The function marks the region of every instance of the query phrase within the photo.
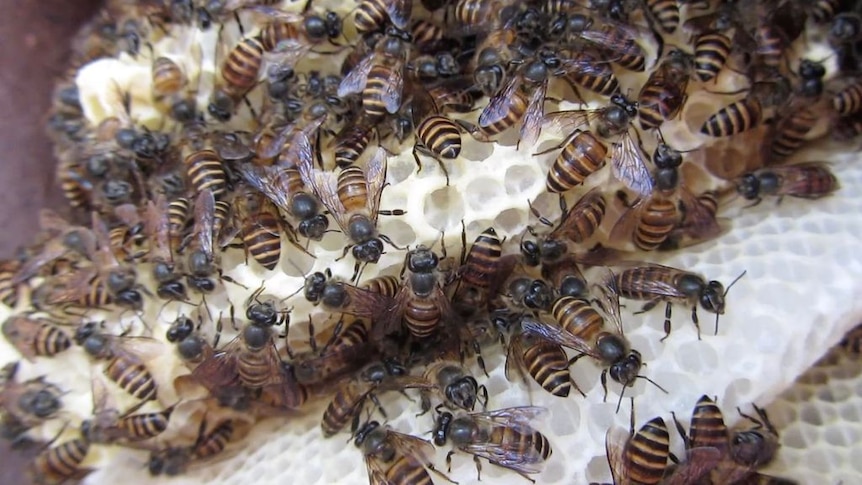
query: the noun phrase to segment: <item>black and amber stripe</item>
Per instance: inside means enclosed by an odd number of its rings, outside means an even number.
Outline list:
[[[841,116],[845,116],[859,112],[862,108],[862,81],[851,84],[836,94],[835,94],[832,100],[832,104],[835,111]]]
[[[502,242],[493,227],[489,227],[477,237],[466,256],[460,275],[460,284],[483,290],[490,288],[491,279],[495,277],[499,261],[502,254]]]
[[[246,37],[239,42],[230,52],[224,62],[221,71],[222,78],[225,84],[223,88],[224,92],[233,99],[240,99],[256,85],[263,60],[264,46],[259,37]]]
[[[244,246],[248,253],[262,266],[268,270],[274,270],[281,258],[281,220],[275,215],[274,210],[265,209],[270,205],[269,201],[264,201],[264,209],[244,221],[241,233]]]
[[[728,429],[724,421],[722,412],[712,399],[704,394],[698,401],[693,411],[689,433],[691,448],[704,447],[710,447],[715,448],[723,453],[726,451],[728,444]]]
[[[398,294],[402,287],[400,278],[393,275],[383,275],[365,281],[361,286],[361,288],[389,297],[394,297]]]
[[[623,459],[627,477],[632,483],[651,485],[660,483],[665,473],[670,452],[669,447],[669,435],[668,430],[662,418],[656,417],[643,426],[629,441],[626,445],[623,452]]]
[[[78,475],[81,471],[80,466],[89,452],[90,443],[82,438],[76,438],[46,450],[39,454],[33,461],[32,468],[37,483],[61,483]]]
[[[606,202],[600,190],[591,190],[578,201],[575,206],[565,213],[557,228],[552,232],[551,236],[560,236],[565,237],[571,241],[578,244],[584,242],[592,236],[601,224],[606,210]]]
[[[343,429],[354,417],[360,410],[370,392],[370,386],[360,390],[361,384],[351,381],[339,388],[335,394],[324,412],[321,422],[321,427],[325,437],[329,437],[334,435]]]
[[[779,159],[788,157],[793,154],[806,143],[805,137],[817,122],[818,118],[811,110],[802,108],[796,111],[787,117],[780,125],[772,141],[770,148],[772,156]]]
[[[646,0],[646,4],[648,9],[663,31],[668,34],[672,34],[678,27],[680,20],[680,9],[678,0]]]
[[[344,207],[347,213],[353,213],[365,210],[368,199],[368,185],[365,173],[362,168],[355,166],[349,166],[340,172],[337,179],[337,196]]]
[[[208,190],[212,192],[213,196],[217,199],[225,194],[227,186],[226,175],[221,159],[215,151],[210,149],[203,149],[190,153],[184,160],[186,174],[196,194]]]
[[[549,171],[546,182],[547,190],[553,193],[560,193],[565,192],[583,183],[587,177],[596,172],[605,166],[608,152],[607,146],[590,132],[582,131],[574,135],[554,161]]]
[[[728,36],[718,32],[712,32],[698,36],[694,49],[694,65],[695,73],[700,81],[705,82],[713,80],[723,68],[731,51],[732,41]]]
[[[562,348],[558,345],[542,340],[536,339],[536,341],[525,345],[523,349],[523,360],[528,372],[541,387],[554,396],[566,397],[570,394],[573,384],[569,368],[568,357]]]
[[[760,123],[762,116],[762,105],[757,99],[751,98],[746,98],[735,102],[721,109],[708,118],[701,128],[701,133],[715,137],[725,137],[744,132],[755,127]]]
[[[117,425],[128,439],[136,441],[148,439],[157,436],[166,430],[168,426],[170,417],[173,411],[173,406],[160,412],[143,413],[127,416],[120,419]]]
[[[372,132],[366,123],[357,123],[346,128],[337,136],[334,153],[335,162],[338,167],[344,168],[349,166],[356,162],[364,152],[370,143]]]
[[[654,197],[647,204],[640,215],[640,219],[634,231],[634,242],[637,247],[646,251],[656,250],[664,242],[679,222],[682,215],[673,201],[665,198]]]
[[[152,375],[144,364],[136,362],[121,355],[110,358],[104,370],[105,375],[134,397],[144,401],[155,400],[157,396],[157,387]]]
[[[560,296],[553,304],[551,310],[552,316],[563,329],[572,335],[582,340],[591,344],[595,342],[599,334],[603,329],[604,325],[604,321],[601,315],[586,300],[569,296]]]
[[[446,159],[454,159],[458,157],[462,148],[460,131],[457,125],[447,117],[440,115],[432,115],[425,118],[416,128],[417,135],[423,145],[436,155]]]

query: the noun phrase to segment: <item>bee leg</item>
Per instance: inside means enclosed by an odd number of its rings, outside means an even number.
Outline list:
[[[670,302],[666,302],[665,314],[664,327],[665,335],[660,340],[662,342],[668,338],[671,332],[671,325],[672,305]],[[698,336],[700,340],[699,326],[698,329]],[[697,325],[697,323],[694,324]]]
[[[483,411],[486,411],[489,399],[488,392],[486,386],[482,385],[478,387],[480,391],[481,391],[483,399],[479,401],[482,405]]]
[[[439,476],[449,482],[455,485],[458,485],[458,482],[454,481],[449,477],[443,473],[436,469],[436,468],[433,463],[429,462],[424,465],[433,473]]]
[[[691,447],[691,440],[688,434],[685,430],[682,425],[676,417],[674,412],[671,412],[674,423],[677,430],[683,440],[685,450],[689,450]]]
[[[602,372],[600,380],[601,380],[601,384],[603,389],[603,402],[606,402],[607,400],[608,391],[607,386],[607,369],[604,369]]]
[[[421,405],[420,403],[421,412],[415,415],[418,417],[423,415],[427,413],[431,409],[431,405],[430,398],[426,392],[422,392],[421,395]]]
[[[447,469],[451,474],[451,464],[452,458],[451,460],[452,455],[456,452],[454,450],[450,450],[447,454],[446,457]]]
[[[385,411],[376,395],[372,393],[373,394],[369,394],[369,398],[377,409],[381,415],[384,419],[388,419],[388,417]]]
[[[694,324],[697,330],[698,340],[701,340],[701,332],[697,315],[697,304],[692,305],[692,311],[691,315],[692,321]]]
[[[571,377],[571,374],[570,377],[570,382],[575,389],[584,397],[586,397],[586,395],[583,391]]]
[[[477,481],[481,481],[481,472],[482,466],[478,456],[477,455],[473,455],[473,460],[475,464],[477,472]]]
[[[653,300],[648,302],[642,306],[641,310],[634,312],[635,315],[645,313],[653,309],[659,302],[659,300]]]

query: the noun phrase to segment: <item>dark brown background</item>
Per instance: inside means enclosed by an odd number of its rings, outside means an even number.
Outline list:
[[[69,39],[78,27],[93,14],[100,0],[0,0],[0,81],[0,202],[0,258],[9,257],[17,247],[31,240],[37,228],[36,215],[42,206],[62,207],[63,201],[54,179],[51,148],[44,134],[43,126],[53,83],[62,72],[68,58]],[[6,440],[0,443],[0,483],[10,485],[27,483],[22,473],[25,463],[25,454],[10,452]]]

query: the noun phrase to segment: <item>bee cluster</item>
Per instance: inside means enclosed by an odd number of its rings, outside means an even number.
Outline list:
[[[598,367],[603,396],[618,386],[617,412],[627,389],[646,381],[660,394],[667,384],[645,373],[648,362],[625,334],[620,299],[643,303],[643,312],[664,304],[663,341],[671,335],[672,308],[685,307],[701,339],[699,311],[715,314],[714,334],[734,280],[722,283],[686,269],[629,260],[637,252],[678,250],[717,238],[730,226],[718,212],[740,200],[821,199],[840,188],[828,162],[794,160],[797,150],[829,135],[846,142],[862,132],[862,82],[854,78],[862,26],[862,5],[848,1],[616,1],[362,0],[351,10],[259,0],[114,0],[74,40],[73,68],[56,89],[48,126],[58,160],[57,175],[70,206],[87,217],[70,221],[44,210],[37,242],[0,266],[0,301],[17,311],[2,323],[3,334],[28,363],[7,365],[1,394],[7,434],[18,443],[47,421],[64,425],[30,466],[37,483],[59,483],[88,475],[96,449],[128,448],[155,475],[177,475],[217,459],[244,439],[261,419],[323,412],[319,427],[326,438],[349,431],[374,484],[453,482],[433,458],[436,447],[479,458],[532,480],[552,457],[552,441],[538,429],[545,409],[530,402],[500,408],[488,376],[501,363],[509,382],[543,392],[543,398],[578,400],[591,391],[569,369],[584,355]],[[687,455],[673,466],[665,421],[657,417],[635,432],[623,438],[608,432],[608,457],[615,483],[743,483],[770,479],[758,471],[777,451],[777,433],[759,407],[754,430],[729,431],[717,406],[705,396],[696,406],[688,434],[678,425]],[[16,381],[17,368],[48,359],[83,363],[92,399],[92,417],[75,420],[64,415],[62,383],[43,377]],[[430,442],[385,422],[401,393],[434,425]],[[491,174],[506,171],[506,188],[488,178],[461,183],[473,173]],[[822,45],[822,58],[802,58],[797,50],[805,43]],[[419,201],[412,184],[435,184],[433,196]],[[508,163],[504,156],[527,151],[527,163]],[[460,199],[484,216],[467,220]],[[491,207],[503,193],[524,198]],[[460,240],[460,256],[447,252]]]

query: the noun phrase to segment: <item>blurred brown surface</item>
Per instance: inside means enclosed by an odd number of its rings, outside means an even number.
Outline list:
[[[0,0],[0,68],[0,164],[0,257],[8,257],[19,246],[31,240],[37,228],[36,215],[42,206],[62,207],[63,201],[54,180],[51,148],[44,134],[43,126],[54,80],[62,72],[68,57],[69,40],[81,23],[90,17],[100,0]],[[0,440],[0,483],[10,485],[27,483],[22,472],[27,462],[27,455],[19,452],[10,452],[8,442]]]

